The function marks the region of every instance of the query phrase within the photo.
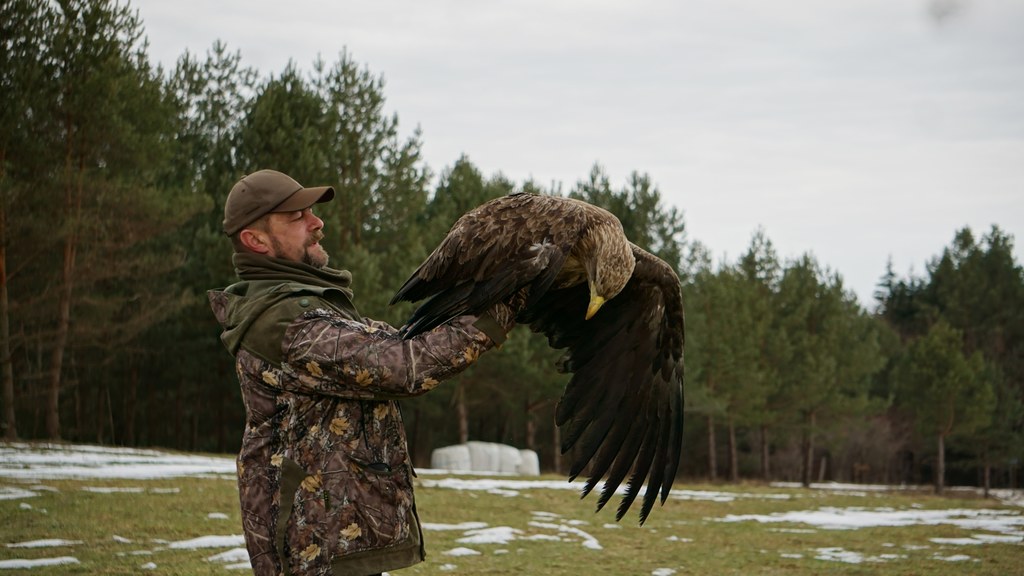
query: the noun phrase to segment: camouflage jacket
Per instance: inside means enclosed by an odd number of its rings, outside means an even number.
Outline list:
[[[249,255],[236,255],[235,263],[242,281],[222,290],[208,292],[214,313],[224,329],[222,340],[234,356],[246,412],[246,425],[237,462],[238,481],[244,534],[254,573],[258,576],[288,574],[369,574],[405,567],[423,560],[422,536],[413,498],[412,468],[397,399],[422,394],[468,366],[495,343],[486,334],[502,338],[501,327],[465,317],[408,341],[401,340],[391,325],[360,318],[350,300],[347,273]]]

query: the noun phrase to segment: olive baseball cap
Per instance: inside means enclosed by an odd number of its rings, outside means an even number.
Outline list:
[[[331,186],[323,186],[306,188],[287,175],[274,170],[264,169],[245,176],[236,183],[229,193],[225,204],[223,227],[225,234],[231,236],[266,214],[273,212],[287,212],[306,209],[314,204],[330,201],[334,198],[335,192]]]

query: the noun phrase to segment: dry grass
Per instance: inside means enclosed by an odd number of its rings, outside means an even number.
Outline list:
[[[966,537],[978,532],[947,525],[831,531],[798,524],[719,521],[728,514],[761,514],[832,507],[951,509],[1000,509],[1019,515],[1020,509],[990,500],[885,493],[858,495],[755,486],[723,487],[685,485],[686,489],[718,491],[739,495],[733,501],[673,500],[654,511],[645,526],[637,527],[634,514],[614,525],[612,509],[593,514],[593,497],[580,501],[573,490],[528,489],[515,496],[419,486],[416,499],[425,522],[452,524],[471,521],[518,529],[520,538],[504,544],[464,544],[456,541],[466,535],[460,530],[426,532],[428,560],[399,574],[521,575],[588,576],[648,575],[658,568],[674,569],[679,574],[832,574],[995,575],[1024,574],[1024,550],[1020,544],[999,543],[968,546],[933,543],[932,538]],[[35,498],[0,500],[0,540],[6,543],[58,538],[82,543],[68,546],[39,548],[0,547],[0,560],[74,556],[79,564],[31,569],[33,576],[64,574],[137,574],[144,563],[156,563],[155,574],[238,574],[206,559],[225,548],[190,550],[167,549],[166,543],[210,535],[241,534],[233,479],[186,478],[154,481],[124,480],[43,481],[26,484],[51,487]],[[563,533],[561,541],[526,538],[532,535],[555,536],[558,530],[533,524],[536,520],[560,524],[570,522],[600,542],[600,551],[583,547],[580,535]],[[888,560],[855,564],[815,559],[825,547]],[[144,489],[140,492],[95,493],[82,489],[96,486]],[[448,556],[443,552],[462,546],[482,552],[475,556]],[[964,554],[972,559],[956,562],[939,559]],[[226,513],[227,519],[208,518],[209,513]],[[536,512],[558,515],[541,519]],[[0,485],[23,485],[5,479]],[[129,544],[115,539],[114,535],[132,540]],[[783,494],[785,499],[757,496]]]

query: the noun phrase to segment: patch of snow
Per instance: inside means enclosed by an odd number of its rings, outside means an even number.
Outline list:
[[[952,562],[958,562],[971,560],[972,558],[967,555],[960,554],[956,555],[952,555],[947,557],[936,555],[932,557],[935,560],[945,561]]]
[[[522,534],[521,530],[516,529],[509,527],[502,526],[496,527],[471,530],[467,531],[464,537],[457,539],[457,542],[467,544],[506,544],[516,539],[518,535]]]
[[[975,534],[970,537],[956,538],[931,538],[930,541],[939,544],[962,545],[974,545],[996,543],[1001,543],[1018,544],[1024,542],[1024,535],[1011,534],[1005,535],[979,534]]]
[[[19,504],[19,508],[23,510],[31,510],[34,508],[29,504],[24,502]]]
[[[102,494],[127,493],[144,493],[146,488],[140,487],[103,487],[85,486],[80,489],[83,491]]]
[[[795,559],[799,559],[803,558],[803,554],[797,553],[781,553],[780,556],[784,558]]]
[[[609,523],[605,523],[602,527],[606,529],[621,529],[621,525],[617,524]]]
[[[503,491],[512,491],[516,492],[535,489],[549,489],[582,491],[585,483],[581,481],[572,482],[557,480],[525,480],[498,478],[450,478],[437,479],[419,478],[420,485],[429,488],[439,488],[470,491],[481,491],[504,495]],[[690,490],[677,490],[670,491],[670,497],[680,500],[731,502],[740,498],[787,500],[794,498],[792,494],[768,494]],[[620,486],[615,493],[625,494],[626,487]]]
[[[156,564],[152,562],[147,563],[140,566],[140,569],[145,570],[154,570],[157,568],[157,564]]]
[[[167,546],[172,549],[187,549],[191,550],[203,548],[220,548],[244,546],[244,537],[241,535],[229,535],[227,536],[205,536],[182,541],[170,542]]]
[[[0,486],[0,500],[22,499],[27,498],[36,497],[40,494],[31,490],[10,486]]]
[[[836,530],[849,530],[870,527],[896,527],[916,525],[936,525],[943,524],[954,525],[965,529],[978,530],[1015,534],[1024,523],[1024,516],[1016,511],[984,509],[914,510],[894,510],[886,508],[871,510],[859,507],[847,508],[824,507],[817,510],[776,513],[769,515],[728,515],[717,520],[725,522],[756,521],[763,523],[786,522],[809,524],[823,529]]]
[[[431,479],[424,478],[419,480],[420,485],[430,488],[439,488],[459,490],[484,491],[499,490],[513,490],[518,491],[534,489],[552,489],[581,491],[584,486],[584,482],[573,482],[550,480],[521,480],[498,478],[485,478],[477,479],[455,478]]]
[[[690,538],[680,537],[674,535],[666,538],[667,541],[673,542],[692,543],[693,539]]]
[[[594,550],[601,550],[603,549],[596,538],[584,531],[569,525],[561,524],[557,524],[535,521],[530,521],[529,525],[535,527],[547,529],[554,529],[561,533],[567,533],[576,535],[582,538],[582,545],[586,548]]]
[[[439,565],[439,570],[444,571],[452,571],[456,569],[458,565],[447,563],[440,566]]]
[[[966,545],[983,544],[983,541],[968,537],[964,538],[930,538],[929,540],[934,543],[939,544],[962,545]]]
[[[1001,535],[983,534],[974,534],[972,538],[986,542],[999,543],[1024,543],[1024,534],[1018,533],[1014,534]]]
[[[463,547],[458,547],[441,553],[450,556],[465,556],[480,555],[480,552],[469,548]]]
[[[244,562],[248,565],[250,559],[246,548],[240,547],[241,548],[236,548],[211,556],[206,559],[209,562],[237,563]]]
[[[826,548],[820,548],[816,549],[817,554],[814,559],[829,561],[835,561],[854,564],[861,564],[864,560],[864,556],[858,553],[846,550],[840,547],[830,547]]]
[[[929,485],[892,485],[870,484],[855,484],[832,482],[811,483],[809,489],[850,495],[863,496],[870,492],[876,493],[887,492],[915,492],[930,493],[934,488]],[[1024,491],[1011,489],[990,489],[989,495],[1006,504],[1024,507]],[[969,486],[946,487],[949,492],[960,492],[973,495],[984,496],[983,488]],[[803,488],[799,482],[772,482],[769,486],[778,488],[797,489]]]
[[[550,512],[542,511],[532,511],[531,513],[533,516],[549,518],[558,518],[562,516],[558,514]]]
[[[113,535],[112,538],[115,542],[127,544],[132,543],[132,540],[129,539],[118,535]]]
[[[505,489],[495,488],[486,491],[487,493],[507,497],[512,497],[519,496],[521,492],[514,490],[509,490]]]
[[[0,569],[26,569],[49,566],[55,566],[71,564],[79,564],[78,558],[70,557],[59,557],[55,558],[27,559],[20,559],[0,560]]]
[[[550,534],[534,534],[532,535],[526,536],[520,539],[527,540],[557,541],[563,541],[563,538],[559,536]]]
[[[651,576],[671,576],[676,573],[676,569],[666,568],[659,568],[651,571]]]
[[[45,491],[53,493],[59,493],[60,491],[58,488],[45,485],[37,484],[29,487],[30,490],[37,491]]]
[[[252,568],[251,563],[247,561],[247,562],[226,565],[224,568],[230,570],[249,570]]]
[[[989,494],[1006,504],[1024,507],[1024,490],[1002,489],[991,489]]]
[[[48,479],[73,478],[109,478],[148,479],[204,475],[226,475],[235,478],[236,470],[234,458],[180,454],[165,451],[80,445],[49,444],[5,443],[0,445],[0,477],[13,478]]]
[[[50,539],[40,539],[16,543],[12,543],[5,545],[9,548],[32,548],[49,547],[72,546],[84,543],[78,540]]]
[[[425,522],[421,524],[422,529],[434,531],[461,530],[474,530],[484,528],[488,526],[488,524],[484,522],[465,522],[458,524],[449,524]]]
[[[775,500],[789,500],[793,498],[793,494],[775,493],[767,493],[763,494],[755,493],[729,492],[675,489],[670,491],[670,497],[674,499],[692,501],[731,502],[741,498]],[[616,492],[624,494],[624,488],[620,487]]]
[[[227,514],[219,512],[212,512],[207,515],[207,519],[222,520],[226,520],[230,518]]]
[[[876,556],[866,556],[860,553],[846,550],[840,547],[815,548],[816,555],[814,559],[829,561],[835,561],[853,564],[859,564],[864,562],[881,563],[907,557],[902,555],[892,554],[884,554]]]

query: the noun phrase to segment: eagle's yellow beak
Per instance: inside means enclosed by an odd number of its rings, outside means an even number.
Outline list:
[[[598,311],[603,305],[606,301],[605,298],[592,293],[588,308],[585,318],[587,320],[591,319]]]

